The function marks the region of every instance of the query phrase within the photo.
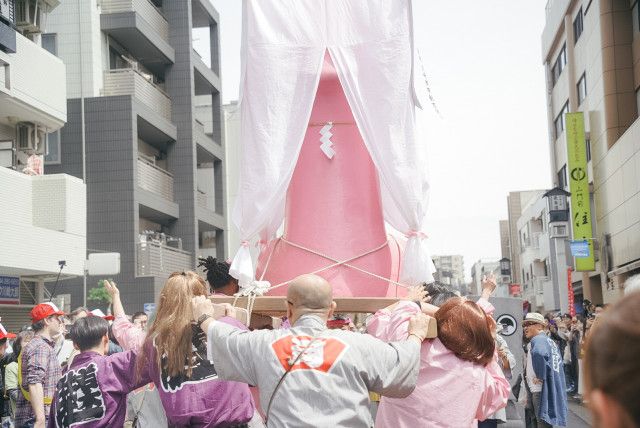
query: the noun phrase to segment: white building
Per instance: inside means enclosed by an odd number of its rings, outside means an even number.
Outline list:
[[[81,180],[65,174],[42,176],[49,135],[54,135],[65,124],[67,117],[65,66],[62,61],[40,46],[48,40],[41,38],[41,23],[46,22],[46,13],[57,6],[58,0],[18,0],[14,6],[13,2],[0,2],[0,99],[0,198],[3,207],[0,211],[0,313],[6,329],[16,329],[30,322],[28,314],[34,303],[47,299],[59,272],[61,279],[83,275],[86,250],[86,205],[85,186]]]
[[[464,263],[463,256],[459,255],[443,255],[432,257],[434,264],[436,268],[435,279],[441,283],[452,286],[455,289],[459,289],[464,283]]]
[[[568,269],[573,265],[568,245],[568,224],[565,220],[560,226],[556,223],[551,224],[548,200],[541,192],[523,208],[522,213],[516,224],[517,226],[520,251],[519,260],[522,281],[521,286],[521,296],[530,303],[532,311],[543,312],[560,310],[568,312]]]
[[[224,125],[225,157],[225,165],[224,165],[226,184],[226,206],[228,207],[227,224],[227,254],[233,257],[239,248],[241,240],[239,235],[239,231],[233,223],[233,211],[238,193],[238,188],[240,168],[240,158],[241,154],[240,141],[240,111],[236,100],[230,103],[223,105]]]
[[[640,5],[639,1],[587,0],[548,0],[546,7],[546,21],[542,36],[542,61],[546,69],[549,141],[554,186],[566,188],[568,172],[564,114],[568,112],[584,112],[585,121],[588,179],[591,185],[592,220],[597,259],[594,271],[573,274],[574,292],[595,303],[612,303],[623,295],[623,284],[627,278],[640,272],[640,146],[640,41]]]
[[[474,263],[471,269],[471,273],[472,281],[468,291],[471,294],[480,295],[482,291],[482,278],[491,273],[495,275],[497,282],[497,289],[495,293],[495,297],[508,297],[508,292],[507,288],[508,284],[503,284],[500,265],[500,261],[484,260],[481,259]]]

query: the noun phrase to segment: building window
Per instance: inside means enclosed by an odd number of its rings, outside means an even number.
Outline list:
[[[577,85],[578,105],[581,105],[587,95],[586,73],[587,72],[583,73],[578,82]]]
[[[576,45],[583,31],[583,12],[581,7],[573,23],[574,35],[574,42]]]
[[[567,184],[567,180],[566,163],[560,170],[558,173],[558,187],[562,189],[566,188]]]
[[[568,101],[567,101],[558,115],[554,121],[555,134],[555,138],[558,139],[564,130],[565,128],[565,114],[569,112],[568,109]]]
[[[567,64],[566,45],[565,43],[557,57],[555,62],[552,68],[552,75],[553,85],[555,85]]]
[[[562,225],[560,226],[553,226],[553,232],[554,236],[558,237],[559,236],[565,236],[567,235],[567,231],[566,226]]]
[[[57,56],[57,33],[49,33],[47,34],[42,34],[41,38],[41,42],[42,48],[54,55]]]
[[[591,161],[591,145],[590,138],[586,138],[585,140],[586,148],[586,154],[587,162]]]
[[[632,18],[634,34],[638,32],[640,32],[640,2],[636,1],[632,8]]]
[[[60,131],[56,131],[47,135],[46,142],[46,148],[45,155],[44,159],[46,164],[61,164],[60,141]]]

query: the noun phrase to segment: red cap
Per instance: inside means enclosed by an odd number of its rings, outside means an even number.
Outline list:
[[[89,312],[89,316],[95,316],[100,317],[108,321],[112,321],[116,318],[112,315],[106,315],[99,309],[95,309]]]
[[[0,324],[0,340],[3,339],[7,338],[8,339],[13,339],[17,337],[16,334],[12,333],[8,333],[2,324]]]
[[[35,323],[53,315],[65,315],[64,312],[60,311],[54,303],[50,302],[45,302],[35,306],[30,313],[31,318],[34,324]]]
[[[350,318],[341,319],[343,318],[337,318],[339,319],[335,319],[329,320],[327,322],[327,327],[330,328],[335,328],[343,326],[348,325],[352,322]]]

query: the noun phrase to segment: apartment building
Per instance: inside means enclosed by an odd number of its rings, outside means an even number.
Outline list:
[[[30,323],[29,312],[35,303],[47,300],[54,289],[57,278],[62,285],[70,278],[83,276],[86,251],[86,204],[85,187],[81,179],[65,174],[43,175],[44,161],[48,156],[49,144],[67,120],[65,67],[62,61],[43,48],[50,41],[42,35],[48,14],[58,6],[58,0],[2,0],[0,5],[0,199],[2,206],[0,213],[0,310],[3,326],[14,331]]]
[[[231,214],[238,194],[239,176],[241,156],[240,139],[240,110],[237,101],[233,101],[223,105],[225,154],[226,204],[229,209],[227,232],[227,254],[232,256],[238,251],[241,241],[240,235],[238,230],[233,223]]]
[[[454,289],[459,289],[464,283],[464,263],[463,256],[459,255],[437,255],[432,257],[436,270],[434,277],[436,280],[444,284],[449,285]]]
[[[224,153],[221,108],[218,14],[208,0],[88,0],[63,2],[50,14],[46,36],[66,66],[68,123],[59,133],[59,151],[47,164],[46,172],[64,172],[83,178],[87,186],[87,246],[89,252],[118,252],[121,256],[121,273],[113,278],[121,288],[126,310],[141,310],[144,304],[154,302],[169,273],[196,268],[198,256],[215,255],[225,257],[226,210],[224,200]],[[74,307],[83,303],[82,284],[72,282],[62,291],[71,294]],[[198,113],[198,104],[209,104],[208,118]],[[205,52],[196,52],[194,40],[206,47]],[[95,287],[98,278],[89,277],[88,288]]]
[[[531,310],[543,313],[560,310],[564,313],[568,312],[568,269],[572,268],[572,260],[569,248],[568,231],[568,214],[566,210],[552,211],[549,197],[558,196],[566,201],[567,193],[559,188],[540,194],[523,207],[522,213],[516,224],[519,235],[519,244],[521,251],[519,257],[520,273],[522,280],[520,288],[521,297],[527,301]],[[576,290],[576,299],[579,304],[582,300],[581,290]],[[562,212],[563,216],[557,216],[555,212]]]
[[[509,193],[507,197],[508,220],[507,218],[509,245],[509,255],[505,255],[504,250],[504,244],[501,244],[502,256],[510,260],[511,274],[511,282],[515,284],[521,284],[523,280],[521,273],[520,258],[521,249],[520,245],[519,232],[517,226],[517,222],[521,215],[523,207],[527,205],[531,200],[545,192],[541,190],[533,190],[529,191],[514,191]],[[507,240],[502,237],[501,231],[501,243]],[[504,225],[501,225],[501,230]]]
[[[574,272],[574,289],[583,291],[585,297],[597,303],[611,303],[621,296],[624,283],[628,277],[640,272],[640,123],[638,116],[640,77],[640,8],[637,0],[549,0],[546,7],[546,22],[542,37],[542,60],[546,68],[548,103],[549,145],[554,185],[568,190],[567,150],[565,113],[583,111],[586,131],[585,146],[588,163],[588,177],[596,263],[593,272]]]
[[[481,295],[482,289],[482,278],[492,273],[495,275],[497,282],[497,288],[495,294],[496,297],[509,297],[506,292],[508,284],[504,284],[502,280],[500,261],[487,260],[481,259],[473,264],[471,270],[471,275],[472,281],[468,290],[469,294]]]

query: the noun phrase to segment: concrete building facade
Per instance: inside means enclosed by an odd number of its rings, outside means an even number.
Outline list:
[[[238,230],[232,220],[232,212],[238,193],[241,149],[240,146],[240,112],[238,102],[234,101],[227,104],[223,105],[225,153],[225,179],[227,191],[226,194],[226,205],[229,209],[227,232],[227,254],[233,257],[239,248],[241,240]]]
[[[496,297],[509,297],[507,288],[508,284],[502,283],[501,274],[500,262],[498,261],[487,260],[481,259],[474,263],[471,269],[471,276],[472,280],[467,293],[474,295],[480,295],[482,291],[482,281],[483,277],[492,273],[495,275],[497,283],[497,288],[495,294]]]
[[[49,17],[47,36],[53,39],[58,55],[67,65],[68,123],[61,131],[59,157],[49,161],[46,172],[65,172],[85,179],[87,187],[87,246],[89,252],[119,252],[121,256],[121,273],[112,278],[120,285],[127,311],[142,310],[143,304],[154,302],[169,273],[196,268],[198,256],[225,255],[226,207],[224,201],[223,140],[218,26],[219,16],[208,0],[91,0],[80,2],[63,2]],[[74,307],[83,303],[82,283],[76,282],[65,287],[63,292],[71,294]],[[193,42],[196,32],[201,39],[204,33],[210,56],[204,59],[194,49]],[[95,287],[98,278],[88,278],[88,289]],[[208,118],[197,107],[208,103]]]
[[[611,303],[621,296],[624,282],[629,276],[640,272],[640,122],[638,118],[640,79],[640,16],[638,0],[549,0],[546,7],[546,23],[542,36],[542,58],[547,76],[549,144],[554,186],[567,189],[567,151],[563,116],[568,112],[584,112],[585,119],[588,174],[591,190],[593,235],[595,239],[596,267],[594,272],[574,273],[574,290],[595,303]]]
[[[0,199],[2,206],[0,213],[0,309],[3,325],[9,330],[16,331],[26,324],[30,324],[29,312],[35,303],[45,301],[53,293],[57,277],[62,285],[70,278],[83,276],[86,251],[86,201],[85,186],[81,180],[66,174],[42,175],[50,144],[67,120],[65,67],[62,61],[46,50],[48,40],[43,35],[47,14],[58,6],[58,0],[16,1],[0,1]]]
[[[521,250],[517,222],[521,215],[523,207],[529,203],[531,199],[544,192],[540,190],[532,190],[530,191],[516,191],[510,192],[507,198],[508,217],[509,255],[502,254],[502,256],[508,258],[511,263],[511,273],[512,275],[511,282],[515,284],[521,284],[523,280],[522,271],[520,264],[520,256]]]
[[[562,227],[551,223],[547,198],[541,193],[538,197],[534,198],[523,208],[522,213],[516,224],[518,229],[521,252],[520,257],[521,277],[523,278],[520,289],[522,298],[529,302],[531,310],[543,313],[560,310],[564,313],[568,312],[568,270],[572,265],[572,260],[569,248],[567,229],[567,222],[563,222]]]
[[[459,290],[464,283],[464,260],[462,255],[437,255],[432,257],[436,270],[434,277],[439,282],[450,286],[454,289]]]

